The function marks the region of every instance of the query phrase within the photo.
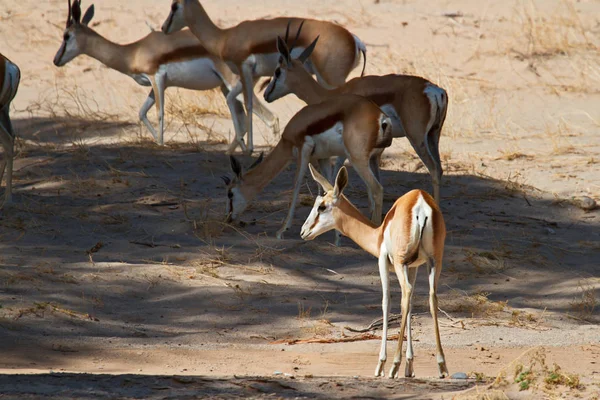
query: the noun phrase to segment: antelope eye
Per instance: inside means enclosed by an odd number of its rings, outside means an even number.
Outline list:
[[[69,33],[65,33],[63,37],[65,41],[68,41],[70,37]]]
[[[171,11],[175,11],[173,12],[177,11],[178,4],[174,2],[172,5],[171,9],[173,10]]]
[[[281,71],[279,67],[275,70],[275,77],[278,78],[279,78],[279,77],[281,73]]]
[[[231,199],[233,198],[233,194],[230,190],[227,194],[227,196],[230,200]]]
[[[318,207],[318,211],[321,212],[325,211],[326,210],[326,206],[323,204],[322,204]]]

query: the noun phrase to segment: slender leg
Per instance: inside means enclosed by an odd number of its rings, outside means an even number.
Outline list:
[[[288,214],[281,229],[277,233],[277,239],[283,239],[284,232],[288,230],[292,222],[301,186],[307,170],[311,154],[315,145],[313,140],[309,137],[306,137],[305,142],[299,155],[296,176],[295,185],[292,200]]]
[[[246,126],[248,121],[241,121],[238,117],[233,119],[235,134],[235,138],[230,145],[226,153],[227,154],[232,154],[236,149],[239,144],[243,152],[246,152],[246,146],[244,142],[245,128],[241,124],[241,122],[246,122]],[[241,80],[238,80],[226,96],[227,103],[230,110],[236,110],[236,103],[238,103],[237,96],[243,92],[243,86]],[[244,111],[245,119],[247,116]]]
[[[438,323],[438,312],[437,289],[437,285],[441,271],[441,256],[439,260],[431,259],[427,263],[429,279],[430,291],[429,300],[430,310],[434,323],[437,355],[436,355],[439,373],[439,377],[443,378],[449,374],[446,364],[441,342]]]
[[[389,262],[388,253],[382,249],[378,260],[379,270],[382,288],[382,300],[383,322],[383,328],[379,358],[378,364],[375,371],[375,376],[385,376],[384,368],[387,357],[387,338],[389,314],[391,310],[389,286]]]
[[[380,175],[380,167],[381,157],[384,149],[380,149],[382,150],[376,153],[377,154],[372,155],[369,161],[369,165],[374,174],[374,175],[379,183],[382,184],[381,178]]]
[[[402,357],[402,350],[403,340],[406,328],[410,305],[410,300],[412,296],[413,288],[410,282],[409,271],[408,265],[404,264],[400,265],[396,263],[394,265],[402,290],[401,311],[402,315],[400,331],[399,332],[398,343],[393,362],[393,365],[389,373],[389,379],[398,377],[398,372]]]
[[[139,111],[139,118],[150,132],[153,136],[156,142],[158,140],[158,135],[156,131],[147,118],[147,114],[151,107],[155,104],[155,100],[154,89],[151,89],[149,94],[147,98]]]
[[[358,162],[351,159],[352,165],[367,186],[367,191],[368,191],[371,215],[371,221],[378,226],[381,223],[383,202],[383,188],[376,178],[373,171],[372,171],[367,162]]]
[[[409,141],[419,157],[427,168],[432,179],[434,198],[439,205],[440,198],[440,191],[439,187],[441,178],[443,172],[441,162],[439,158],[439,152],[435,140],[431,139],[426,140],[425,136],[413,135],[407,135]]]
[[[409,300],[409,305],[408,310],[406,331],[407,333],[407,347],[406,358],[405,377],[414,377],[413,363],[414,355],[412,343],[412,331],[411,327],[412,315],[412,297],[413,291]],[[409,279],[410,285],[414,288],[415,281],[417,276],[418,268],[409,268]]]
[[[243,86],[244,100],[245,102],[247,118],[246,123],[246,131],[248,135],[248,141],[247,148],[245,152],[249,155],[251,155],[253,150],[253,126],[252,119],[254,91],[253,93],[254,82],[253,79],[254,61],[252,58],[243,63],[240,69],[241,73],[241,79]]]
[[[221,90],[226,100],[232,119],[234,125],[234,129],[238,129],[235,127],[242,127],[246,124],[245,120],[246,116],[244,107],[242,103],[238,100],[234,98],[231,102],[228,99],[229,94],[231,90],[230,90],[225,82],[223,82],[220,87]]]
[[[161,115],[160,117],[161,109],[161,104],[159,90],[158,85],[155,77],[159,75],[157,73],[154,77],[149,75],[148,77],[150,81],[154,92],[155,102],[159,123],[159,132],[160,130],[160,125]],[[160,145],[162,145],[161,140],[161,134],[162,133],[158,132],[155,138],[156,142]]]
[[[0,142],[4,149],[4,159],[0,168],[0,186],[5,170],[7,171],[6,180],[6,185],[4,205],[12,204],[12,175],[13,169],[14,147],[14,133],[9,115],[9,107],[7,104],[0,112]]]
[[[254,114],[258,116],[272,131],[273,135],[275,136],[279,135],[280,131],[279,118],[269,110],[266,106],[260,99],[260,98],[253,93],[253,110]],[[254,88],[258,82],[258,79],[255,79],[253,85]]]
[[[157,89],[159,113],[158,112],[159,122],[159,145],[164,145],[164,112],[165,104],[164,99],[165,97],[164,92],[165,94],[166,75],[160,72],[156,74],[156,78],[155,80]]]

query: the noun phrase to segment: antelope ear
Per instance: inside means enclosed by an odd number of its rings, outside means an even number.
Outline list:
[[[249,170],[255,167],[260,164],[263,161],[264,153],[265,152],[261,152],[259,156],[252,164],[249,168]]]
[[[242,169],[241,165],[237,159],[233,156],[230,156],[230,161],[232,170],[237,177],[240,178],[241,178],[242,173]]]
[[[309,163],[309,167],[311,174],[313,178],[317,183],[321,185],[325,192],[327,192],[333,189],[333,188],[330,182],[322,175]]]
[[[81,22],[82,24],[87,26],[94,16],[94,14],[95,8],[93,4],[89,6],[84,15]]]
[[[277,39],[277,49],[279,53],[283,58],[288,65],[290,60],[290,55],[289,50],[286,44],[280,36],[278,36]]]
[[[308,59],[314,50],[317,43],[319,39],[320,35],[299,55],[298,59],[301,63],[305,63]]]
[[[340,194],[341,195],[348,182],[348,175],[347,170],[344,165],[342,167],[338,173],[335,184],[333,196],[337,198]]]

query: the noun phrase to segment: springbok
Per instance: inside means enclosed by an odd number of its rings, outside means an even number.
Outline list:
[[[0,53],[0,142],[4,150],[4,156],[0,165],[0,185],[6,168],[7,173],[6,178],[6,187],[3,205],[11,204],[12,200],[12,181],[15,135],[9,114],[11,101],[13,100],[17,92],[20,80],[20,71],[16,64],[12,62]]]
[[[309,19],[289,18],[260,19],[242,22],[231,28],[220,28],[212,21],[199,0],[173,0],[170,13],[162,26],[162,31],[168,34],[188,26],[210,53],[217,56],[228,64],[234,72],[241,76],[241,82],[232,91],[231,96],[236,96],[243,92],[247,115],[251,115],[253,108],[253,90],[256,78],[271,75],[277,66],[278,55],[274,39],[291,28],[298,30],[295,41],[295,50],[299,55],[317,34],[321,34],[322,44],[314,53],[306,65],[311,74],[315,74],[320,82],[329,87],[337,87],[344,83],[348,74],[359,64],[361,52],[366,66],[366,46],[357,37],[339,25],[330,22]],[[252,117],[246,119],[248,138],[247,152],[251,153],[253,149],[253,136]],[[238,138],[238,142],[244,151],[243,138]]]
[[[240,80],[221,60],[209,54],[188,29],[169,36],[154,31],[138,41],[125,45],[116,44],[103,37],[88,26],[94,15],[94,5],[90,6],[81,19],[81,0],[75,0],[73,6],[68,0],[69,10],[62,43],[54,59],[55,66],[63,66],[81,54],[87,55],[99,61],[108,67],[131,77],[140,85],[153,87],[139,112],[139,118],[161,146],[164,142],[163,136],[164,128],[164,92],[167,87],[177,87],[195,90],[207,90],[220,87],[227,100],[235,129],[242,127],[246,117],[243,105],[234,97],[229,96],[232,87]],[[257,100],[256,114],[278,135],[279,123],[277,118]],[[159,133],[154,129],[147,117],[147,112],[156,103],[159,123]],[[244,133],[236,131],[236,138]]]
[[[366,76],[353,79],[335,89],[329,89],[316,82],[305,68],[308,57],[293,57],[294,50],[289,50],[285,42],[278,38],[277,45],[280,56],[278,66],[264,94],[265,100],[270,103],[288,94],[292,93],[308,104],[315,104],[331,97],[349,93],[364,96],[378,105],[392,120],[393,137],[407,137],[417,154],[428,169],[433,182],[434,197],[438,205],[440,200],[440,182],[443,171],[438,148],[441,131],[446,115],[448,103],[448,97],[445,90],[425,79],[420,77],[405,75]],[[338,168],[345,160],[341,158],[338,162]]]
[[[447,376],[448,372],[439,334],[437,288],[442,266],[446,230],[443,216],[433,198],[422,190],[413,190],[398,198],[379,226],[369,221],[342,193],[348,181],[346,168],[342,166],[336,178],[334,186],[310,165],[310,171],[315,181],[322,187],[326,194],[317,197],[312,210],[302,227],[301,236],[304,240],[310,240],[334,228],[350,238],[366,251],[379,259],[379,270],[382,286],[383,331],[379,359],[374,376],[383,376],[387,353],[386,349],[390,303],[390,297],[388,273],[392,266],[400,283],[402,294],[401,307],[402,317],[397,347],[392,367],[389,373],[390,378],[397,377],[400,364],[404,334],[407,330],[407,343],[405,377],[414,377],[411,325],[412,298],[418,267],[427,264],[430,285],[429,298],[430,311],[434,321],[434,327],[437,350],[437,362],[440,379]]]
[[[279,142],[263,161],[255,164],[247,173],[243,173],[240,163],[232,155],[230,164],[235,175],[233,180],[223,177],[226,184],[228,197],[227,210],[228,221],[237,219],[253,198],[263,190],[292,160],[296,155],[297,163],[295,183],[291,205],[283,226],[277,233],[278,238],[283,238],[283,234],[291,225],[301,185],[310,161],[317,161],[323,170],[330,173],[329,162],[330,158],[336,156],[349,157],[354,168],[367,186],[372,220],[377,223],[381,218],[383,199],[383,188],[377,179],[377,165],[371,161],[379,157],[382,151],[392,143],[390,119],[371,101],[357,95],[344,95],[330,99],[318,104],[304,107],[288,123]]]

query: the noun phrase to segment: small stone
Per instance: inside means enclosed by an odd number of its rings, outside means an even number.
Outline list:
[[[585,211],[591,211],[597,208],[597,204],[595,200],[587,196],[581,196],[573,199],[573,204]]]
[[[546,228],[546,233],[552,235],[556,234],[556,231],[554,229],[547,227]]]
[[[466,373],[462,372],[457,372],[451,375],[451,379],[468,379],[468,375]]]
[[[276,371],[272,374],[275,375],[282,375],[283,373],[279,371]]]

